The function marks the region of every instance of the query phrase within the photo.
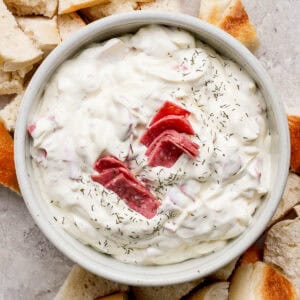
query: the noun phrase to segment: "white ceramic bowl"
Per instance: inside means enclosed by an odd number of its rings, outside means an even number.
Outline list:
[[[32,79],[23,99],[15,133],[15,160],[18,180],[25,202],[35,221],[41,230],[54,245],[69,258],[83,267],[96,274],[120,282],[135,285],[163,285],[180,283],[208,275],[228,263],[248,248],[263,232],[276,209],[285,186],[289,167],[289,134],[284,109],[275,93],[269,77],[255,57],[243,46],[229,35],[215,27],[190,16],[176,14],[152,12],[136,12],[108,17],[87,26],[55,49],[46,59],[39,68]],[[228,57],[236,61],[247,70],[256,81],[264,96],[268,109],[268,113],[272,135],[272,185],[270,189],[270,193],[256,212],[252,223],[243,234],[229,243],[221,250],[209,255],[175,264],[160,266],[146,266],[127,264],[121,262],[111,257],[100,253],[74,239],[54,223],[48,207],[42,198],[32,175],[32,169],[29,152],[29,137],[26,131],[29,116],[33,114],[45,85],[58,66],[85,46],[91,42],[100,41],[122,34],[135,31],[140,27],[148,24],[161,24],[180,27],[191,32],[200,39]]]

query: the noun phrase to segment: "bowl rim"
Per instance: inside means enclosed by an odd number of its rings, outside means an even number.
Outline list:
[[[270,78],[267,73],[252,53],[227,33],[197,18],[182,14],[163,12],[139,11],[141,12],[126,13],[112,16],[93,22],[74,34],[51,52],[35,73],[24,95],[16,125],[15,133],[14,152],[17,177],[25,203],[35,222],[47,238],[65,255],[72,260],[91,272],[117,282],[133,285],[153,286],[175,284],[190,281],[207,275],[221,268],[243,252],[262,234],[276,209],[284,190],[289,170],[290,151],[289,132],[286,117],[282,103],[278,100]],[[168,24],[173,23],[179,26],[187,25],[220,40],[252,67],[256,74],[263,83],[264,88],[268,91],[278,128],[279,146],[278,172],[282,175],[276,183],[276,188],[272,192],[272,197],[266,205],[263,218],[260,218],[259,226],[254,226],[240,242],[233,246],[228,255],[221,257],[216,256],[217,262],[211,261],[205,270],[201,270],[196,266],[174,275],[176,266],[184,265],[184,262],[170,265],[152,267],[155,271],[147,266],[135,266],[123,263],[113,258],[116,265],[120,265],[121,271],[113,265],[109,267],[101,264],[104,255],[100,253],[97,263],[81,254],[83,252],[69,247],[58,233],[54,226],[41,216],[31,185],[31,180],[26,168],[26,148],[25,144],[27,121],[28,115],[35,97],[40,89],[45,83],[44,81],[52,64],[61,56],[65,56],[64,61],[70,56],[65,54],[72,48],[76,47],[76,43],[80,40],[86,40],[96,32],[100,32],[106,29],[138,22],[150,23]],[[137,268],[140,272],[132,272],[133,268]],[[196,262],[197,258],[190,260]]]

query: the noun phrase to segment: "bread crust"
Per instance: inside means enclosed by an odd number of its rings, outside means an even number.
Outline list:
[[[294,206],[300,203],[300,178],[297,174],[291,173],[290,172],[287,182],[284,193],[278,206],[276,211],[269,224],[268,223],[268,227],[272,225],[280,220],[285,216],[292,210]]]
[[[215,6],[212,10],[210,15],[207,20],[208,22],[214,25],[217,25],[219,20],[219,12],[217,8]]]
[[[271,266],[262,262],[257,262],[254,264],[245,264],[239,267],[235,272],[229,288],[229,300],[240,300],[244,299],[251,300],[297,300],[297,291],[293,284],[281,273]]]
[[[94,300],[128,300],[128,297],[126,293],[116,293],[118,294],[113,294],[108,296],[100,297],[95,298]]]
[[[0,69],[0,95],[17,94],[21,93],[23,89],[23,78],[16,72],[6,72]]]
[[[229,8],[225,11],[224,16],[218,25],[219,27],[227,32],[244,44],[247,47],[252,50],[255,50],[258,46],[258,42],[256,30],[254,26],[250,21],[247,13],[241,1],[239,0],[234,0],[232,4]]]
[[[182,13],[181,6],[181,1],[179,0],[157,0],[155,1],[142,1],[145,2],[151,2],[149,3],[139,3],[139,9],[142,10],[154,10],[161,11],[178,12]]]
[[[218,24],[222,18],[226,9],[227,9],[231,2],[231,0],[214,0],[216,1],[208,0],[202,0],[201,3],[199,14],[200,19],[202,19],[214,25],[218,25]]]
[[[247,249],[242,256],[239,262],[239,265],[242,265],[250,263],[255,263],[262,260],[262,252],[260,248],[256,245],[253,245]]]
[[[276,223],[267,233],[264,248],[264,255],[263,260],[267,263],[275,266],[285,274],[289,280],[293,282],[296,287],[300,290],[300,218],[298,217],[291,220],[286,220]]]
[[[136,2],[137,1],[123,0],[111,0],[109,3],[103,4],[98,5],[86,8],[81,11],[85,18],[91,22],[104,17],[120,13],[134,11],[138,6]]]
[[[110,2],[110,0],[72,0],[74,1],[68,0],[59,0],[58,10],[58,14],[64,14],[74,12],[81,9],[93,6],[100,4],[105,4]]]
[[[206,0],[201,3],[199,14],[200,18],[210,23],[219,27],[237,39],[247,47],[251,50],[255,50],[259,44],[255,27],[250,21],[247,13],[241,1],[241,0],[218,1],[210,0]]]
[[[0,120],[8,131],[12,132],[14,131],[18,113],[21,102],[23,95],[23,93],[18,94],[20,95],[15,96],[15,98],[10,101],[5,107],[0,110]]]
[[[108,295],[118,292],[128,292],[128,286],[116,283],[106,279],[97,276],[83,269],[77,265],[75,265],[66,279],[64,283],[60,289],[54,300],[65,300],[69,299],[76,300],[90,299],[94,299]]]
[[[18,16],[37,15],[42,15],[51,18],[54,16],[57,10],[58,0],[4,0],[9,9],[13,14]]]
[[[229,282],[216,282],[202,288],[194,292],[185,299],[187,300],[228,300],[228,294]]]
[[[295,289],[291,284],[288,279],[287,279],[283,276],[276,270],[272,267],[268,265],[266,265],[263,278],[262,279],[263,285],[262,283],[260,292],[262,296],[262,299],[282,300],[285,299],[290,300],[294,299],[296,300]]]
[[[0,122],[0,184],[1,184],[18,193],[20,193],[15,170],[14,159],[14,151],[13,140],[11,136],[4,126],[2,122]]]
[[[300,217],[300,205],[296,205],[293,209],[297,216]]]
[[[156,287],[132,287],[132,291],[136,299],[145,300],[156,300],[160,299],[165,300],[179,300],[186,295],[198,285],[205,280],[203,279],[199,279],[194,281],[180,284],[166,286]]]
[[[290,133],[291,153],[291,157],[290,166],[292,171],[300,175],[300,116],[289,115],[288,118],[289,129]]]

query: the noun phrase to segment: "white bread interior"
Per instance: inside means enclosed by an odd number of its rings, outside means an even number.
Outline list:
[[[102,4],[110,2],[110,0],[58,0],[58,14],[64,14],[74,12],[81,9],[88,7],[94,6],[100,4]]]
[[[296,218],[291,220],[287,220],[281,221],[275,224],[267,233],[264,249],[264,255],[263,260],[267,263],[271,264],[275,266],[285,274],[294,284],[300,292],[300,217]]]
[[[89,299],[93,300],[96,298],[112,294],[118,292],[124,292],[128,291],[128,286],[116,283],[106,279],[97,276],[85,270],[77,265],[75,265],[62,286],[59,291],[54,300],[78,300]]]
[[[228,294],[229,282],[216,282],[218,283],[213,283],[193,293],[192,295],[188,296],[186,300],[228,300]]]
[[[32,17],[16,17],[17,22],[22,30],[30,37],[43,52],[45,54],[47,54],[53,49],[60,43],[60,37],[57,24],[57,20],[56,16],[51,19],[45,17],[36,16]]]
[[[31,15],[29,16],[36,15],[42,15],[51,18],[54,16],[57,10],[58,0],[6,0],[3,2],[5,2],[9,9],[14,15],[22,16]]]
[[[23,93],[20,94],[15,96],[15,98],[8,103],[5,107],[0,110],[0,122],[1,120],[7,130],[11,132],[15,130],[15,126],[19,110],[19,109],[23,95]]]
[[[11,13],[7,8],[2,0],[0,0],[0,46],[0,66],[2,63],[2,69],[7,72],[20,70],[29,66],[30,66],[42,59],[42,52],[26,34],[19,28],[17,23],[14,17]]]
[[[82,18],[75,12],[67,14],[59,15],[58,14],[57,21],[60,38],[62,41],[64,40],[73,34],[73,33],[82,28],[86,25]]]

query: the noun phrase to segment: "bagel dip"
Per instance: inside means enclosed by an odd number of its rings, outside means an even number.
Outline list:
[[[61,65],[47,83],[38,108],[28,124],[28,130],[31,136],[30,148],[35,179],[53,217],[53,223],[62,228],[81,242],[124,262],[151,265],[171,264],[215,252],[243,233],[252,221],[255,212],[262,202],[270,187],[270,148],[271,140],[265,102],[255,82],[243,68],[231,60],[221,55],[186,31],[157,25],[143,27],[134,34],[120,36],[101,43],[91,45]]]

